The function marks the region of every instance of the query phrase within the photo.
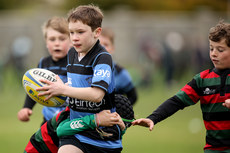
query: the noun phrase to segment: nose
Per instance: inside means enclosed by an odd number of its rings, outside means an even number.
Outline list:
[[[59,45],[60,44],[60,40],[56,39],[55,41],[55,45]]]
[[[211,56],[217,56],[218,52],[216,49],[214,49],[210,52]]]
[[[76,34],[72,34],[74,35],[71,35],[72,40],[77,41],[79,40],[79,36]]]

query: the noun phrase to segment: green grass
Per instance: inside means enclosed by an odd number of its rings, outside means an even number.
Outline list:
[[[202,120],[199,104],[190,107],[178,112],[169,118],[157,124],[151,133],[147,128],[138,126],[130,127],[127,131],[123,138],[124,153],[168,153],[166,152],[175,153],[197,153],[201,152],[205,143],[205,131],[202,123],[194,126],[201,128],[195,133],[190,132],[189,125],[192,119],[197,118]],[[4,75],[4,84],[0,90],[1,102],[0,121],[1,119],[0,134],[0,144],[1,152],[10,153],[23,152],[24,148],[28,142],[30,137],[39,127],[42,120],[41,110],[43,106],[39,105],[36,105],[30,122],[24,123],[17,120],[17,113],[21,108],[24,102],[25,94],[24,90],[21,85],[21,82],[14,79],[15,75],[11,70]],[[146,117],[165,100],[176,93],[184,84],[184,80],[170,88],[167,87],[163,84],[160,76],[156,76],[153,87],[145,89],[144,88],[138,89],[139,94],[139,98],[137,103],[134,107],[136,118]]]

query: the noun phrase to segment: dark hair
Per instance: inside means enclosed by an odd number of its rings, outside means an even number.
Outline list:
[[[97,28],[102,26],[103,14],[99,7],[95,6],[91,4],[89,5],[83,5],[79,6],[76,8],[71,10],[68,15],[68,22],[75,22],[80,21],[85,24],[86,24],[91,27],[92,31],[93,31]]]
[[[222,20],[214,27],[210,28],[209,35],[209,40],[216,42],[218,42],[222,40],[223,39],[225,39],[225,41],[228,47],[230,47],[230,24],[225,22]]]

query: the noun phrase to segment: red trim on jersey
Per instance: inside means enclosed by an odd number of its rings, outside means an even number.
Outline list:
[[[64,111],[70,111],[70,108],[68,106],[65,108],[66,109],[60,112],[56,115],[56,123],[58,121],[60,114]]]
[[[204,148],[204,150],[208,150],[207,149],[211,150],[215,150],[222,151],[230,149],[230,147],[214,147],[209,144],[206,144]]]
[[[207,130],[230,130],[230,121],[204,121],[205,126]]]
[[[220,98],[220,94],[219,93],[217,94],[210,95],[202,96],[201,101],[200,99],[201,104],[206,104],[217,103],[224,102],[222,98]]]
[[[54,143],[53,143],[52,139],[48,133],[47,126],[47,122],[42,125],[44,126],[41,126],[41,132],[43,140],[44,141],[46,145],[52,153],[57,153],[58,149]]]
[[[35,147],[31,144],[30,140],[25,148],[25,151],[28,153],[40,153],[35,149],[37,148],[33,148]]]
[[[200,77],[203,79],[208,78],[214,78],[221,77],[219,75],[214,72],[210,72],[210,70],[206,70],[200,73]]]
[[[196,103],[199,101],[199,96],[192,87],[186,84],[181,90],[185,92],[195,104]]]

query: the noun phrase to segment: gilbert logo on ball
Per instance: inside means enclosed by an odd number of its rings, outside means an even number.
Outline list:
[[[22,81],[23,86],[27,95],[33,99],[35,101],[45,106],[56,107],[61,105],[65,102],[66,98],[65,96],[59,96],[53,97],[46,101],[44,99],[48,96],[38,96],[39,93],[43,91],[36,91],[36,88],[46,86],[46,84],[41,82],[42,81],[38,81],[42,79],[48,80],[52,82],[55,82],[56,80],[56,74],[48,70],[39,68],[35,68],[28,70],[24,75]]]

